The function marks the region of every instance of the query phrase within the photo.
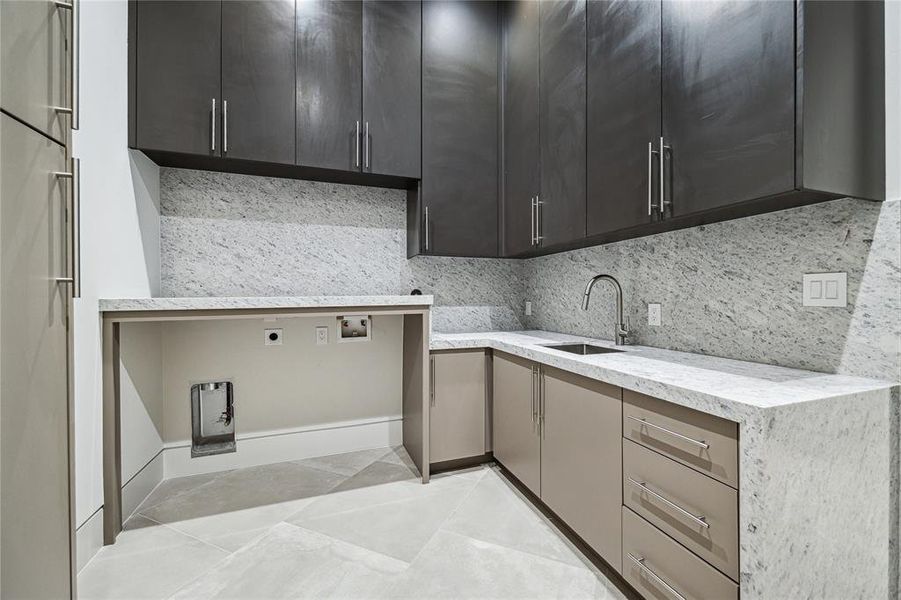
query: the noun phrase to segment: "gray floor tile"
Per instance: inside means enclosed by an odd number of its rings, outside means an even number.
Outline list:
[[[394,578],[406,569],[406,564],[382,555],[289,524],[279,524],[252,544],[235,553],[220,565],[178,592],[173,598],[188,600],[239,598],[271,599],[282,598],[358,598],[385,597],[384,591]]]
[[[312,458],[299,461],[293,461],[299,464],[329,471],[343,475],[351,476],[356,474],[376,461],[382,458],[385,454],[385,448],[379,448],[379,449],[367,450]]]
[[[302,512],[290,521],[295,524],[404,561],[412,561],[460,503],[468,490],[461,488],[429,496],[376,505],[331,515],[309,518]]]
[[[560,598],[573,599],[598,597],[597,577],[589,570],[452,533],[441,531],[435,535],[417,559],[388,592],[390,598],[468,599],[543,599]]]
[[[148,509],[163,501],[171,499],[181,494],[195,489],[229,472],[222,472],[207,474],[202,474],[176,478],[165,480],[158,485],[139,506],[136,510],[136,514]]]
[[[482,478],[448,521],[443,525],[443,529],[474,538],[578,566],[584,565],[581,556],[565,540],[513,487],[494,472],[490,472]]]
[[[106,552],[108,548],[116,548],[120,543],[106,547],[80,573],[78,579],[78,597],[82,599],[117,600],[152,598],[164,599],[227,557],[228,553],[216,547],[182,536],[186,541],[172,545],[166,544],[142,551],[121,552],[117,551]]]
[[[322,495],[327,493],[344,480],[345,476],[288,462],[236,470],[215,479],[202,486],[180,494],[142,512],[143,515],[162,523],[172,523],[249,509]]]
[[[396,482],[403,481],[421,481],[419,474],[404,465],[393,463],[377,461],[366,467],[334,488],[335,492]]]

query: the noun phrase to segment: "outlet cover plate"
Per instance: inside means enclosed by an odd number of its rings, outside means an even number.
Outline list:
[[[270,328],[264,330],[264,345],[269,346],[282,345],[284,336],[282,328]]]
[[[317,326],[315,329],[315,333],[316,345],[328,345],[328,332],[329,328],[326,326]]]
[[[803,306],[820,307],[847,307],[847,273],[819,273],[803,275]]]
[[[662,326],[662,311],[661,304],[657,303],[648,303],[648,326]]]
[[[525,316],[531,316],[532,314],[532,305],[531,301],[526,301],[525,304],[525,311],[524,309]]]

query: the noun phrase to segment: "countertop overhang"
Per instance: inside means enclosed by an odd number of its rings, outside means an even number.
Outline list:
[[[268,297],[188,297],[182,298],[172,297],[99,299],[99,311],[104,312],[181,311],[238,310],[298,309],[313,308],[349,308],[403,306],[432,306],[434,299],[432,295],[386,295],[382,296],[290,296]]]
[[[430,344],[432,350],[487,348],[504,352],[665,400],[741,423],[779,409],[804,403],[843,398],[862,400],[873,392],[888,392],[899,383],[850,376],[827,374],[804,370],[642,346],[616,346],[610,341],[543,331],[513,331],[515,332],[433,333]],[[563,342],[584,342],[617,349],[621,352],[585,356],[572,354],[546,346]]]

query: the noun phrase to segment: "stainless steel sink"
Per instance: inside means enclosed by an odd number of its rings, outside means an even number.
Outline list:
[[[618,353],[624,351],[611,348],[598,346],[584,343],[568,343],[566,344],[549,345],[544,347],[580,355],[589,355],[611,353]]]

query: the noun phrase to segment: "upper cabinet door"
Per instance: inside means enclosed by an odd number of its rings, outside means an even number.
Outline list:
[[[421,37],[422,19],[421,2],[385,0],[380,1],[368,0],[363,5],[363,127],[364,134],[363,171],[419,179],[421,170]]]
[[[180,0],[176,1],[143,1],[137,3],[136,114],[136,146],[142,149],[166,151],[202,155],[219,155],[221,150],[220,120],[221,114],[220,60],[221,6],[220,2]]]
[[[0,69],[0,106],[4,110],[61,143],[67,143],[69,116],[55,109],[71,107],[66,88],[69,51],[67,40],[71,11],[60,7],[50,0],[3,0],[0,4],[0,60],[4,68]]]
[[[423,123],[422,206],[428,211],[428,252],[434,254],[469,256],[496,256],[498,251],[498,58],[499,30],[498,7],[496,2],[470,1],[432,1],[423,3]]]
[[[660,105],[660,45],[661,5],[659,1],[637,2],[629,0],[589,1],[587,8],[588,37],[587,112],[587,196],[588,235],[602,234],[650,222],[653,210],[649,203],[657,204],[657,169],[659,164],[649,145],[656,149],[659,144],[661,118]]]
[[[297,20],[296,25],[296,165],[342,170],[359,171],[362,164],[362,7],[359,1],[298,0],[296,7]]]
[[[504,150],[503,239],[505,256],[517,255],[532,249],[535,224],[531,201],[540,193],[539,166],[539,102],[538,91],[539,63],[539,3],[533,0],[502,3],[504,27]]]
[[[586,234],[586,0],[545,0],[540,3],[540,74],[539,78],[540,116],[541,193],[540,224],[541,245],[545,246],[579,240]]]
[[[223,155],[228,157],[287,164],[293,164],[295,156],[294,136],[295,118],[295,49],[294,44],[295,6],[293,0],[269,2],[248,0],[222,2],[222,35]]]
[[[668,0],[662,4],[663,106],[663,133],[668,149],[665,156],[665,176],[667,200],[672,200],[672,214],[684,215],[792,190],[795,184],[795,5],[792,1],[737,0],[706,2]]]

